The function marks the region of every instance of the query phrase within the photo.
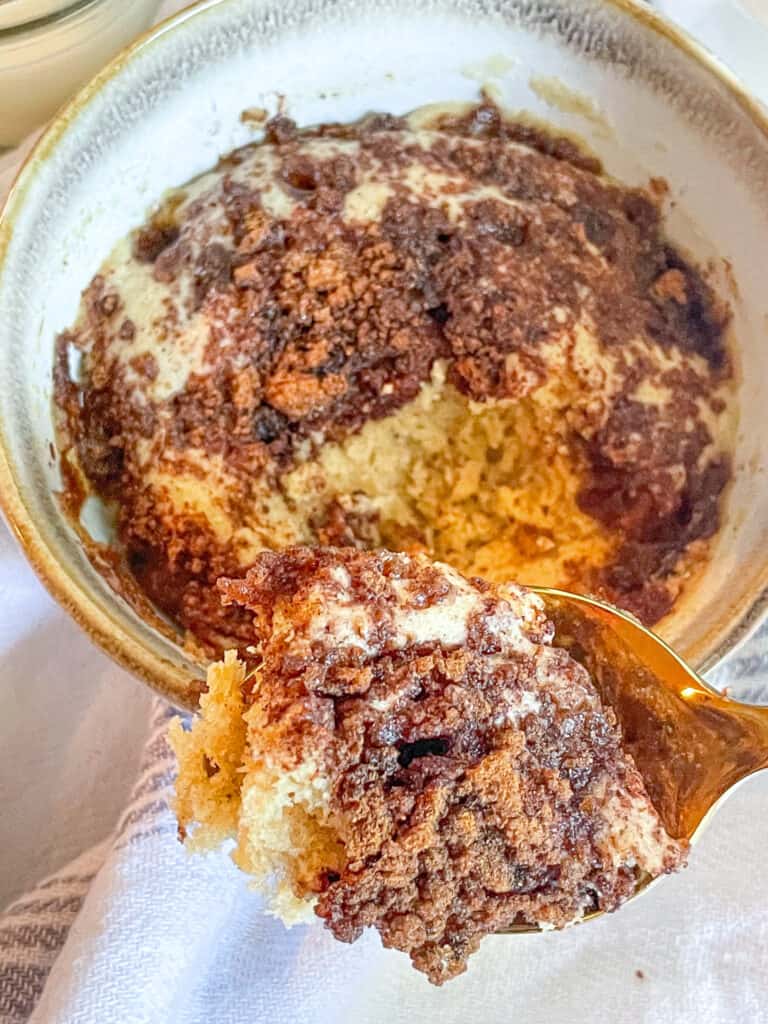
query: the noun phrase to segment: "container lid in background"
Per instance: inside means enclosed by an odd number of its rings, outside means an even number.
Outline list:
[[[79,8],[95,1],[93,0],[0,0],[0,31],[16,28],[60,14],[71,8]]]
[[[57,109],[118,52],[147,27],[156,13],[161,0],[0,0],[0,148],[18,145],[25,136],[49,119]]]

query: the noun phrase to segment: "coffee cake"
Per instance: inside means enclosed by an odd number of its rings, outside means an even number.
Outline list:
[[[233,651],[211,669],[200,717],[187,733],[177,720],[170,736],[180,761],[176,808],[183,836],[191,850],[208,849],[235,838],[234,861],[267,891],[273,910],[289,923],[319,917],[338,939],[352,943],[366,927],[376,927],[384,945],[401,950],[437,985],[460,973],[485,934],[520,924],[559,929],[596,910],[615,911],[646,879],[682,866],[688,844],[670,837],[650,800],[611,708],[604,705],[587,671],[552,642],[554,630],[539,597],[519,586],[465,578],[448,566],[401,554],[301,547],[259,555],[244,578],[219,582],[221,598],[251,611],[254,665],[249,672]]]

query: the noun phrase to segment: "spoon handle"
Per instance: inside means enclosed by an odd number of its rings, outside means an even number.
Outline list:
[[[720,799],[732,787],[755,772],[768,767],[768,708],[734,701],[707,685],[667,644],[630,615],[591,597],[542,588],[533,588],[544,598],[549,616],[555,624],[555,640],[586,666],[604,702],[612,708],[623,730],[626,750],[633,756],[652,801],[671,835],[690,839]]]
[[[768,767],[768,706],[763,706],[743,703],[723,696],[724,705],[729,713],[743,725],[745,739],[743,747],[745,756],[744,769],[744,776]]]
[[[684,770],[679,770],[675,802],[679,823],[679,834],[691,837],[725,794],[743,780],[768,766],[768,708],[738,702],[702,686],[684,687],[678,694],[688,709],[687,724],[692,727],[685,732],[685,748],[690,757]]]

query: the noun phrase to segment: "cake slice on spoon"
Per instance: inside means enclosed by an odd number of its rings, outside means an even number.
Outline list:
[[[446,565],[400,554],[300,547],[261,555],[244,579],[220,581],[221,597],[253,612],[253,646],[242,662],[233,651],[211,668],[200,716],[188,733],[176,721],[171,737],[180,761],[176,810],[188,846],[199,851],[235,839],[234,860],[266,892],[273,910],[288,923],[318,916],[339,940],[354,941],[366,927],[376,927],[385,946],[401,949],[437,985],[462,972],[484,935],[521,924],[560,929],[597,910],[615,910],[649,878],[682,866],[688,844],[670,837],[652,804],[611,708],[604,704],[586,669],[553,643],[554,630],[540,597],[521,587],[467,579]]]

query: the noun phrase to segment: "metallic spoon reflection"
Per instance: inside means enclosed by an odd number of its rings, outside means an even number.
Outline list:
[[[671,836],[695,843],[720,801],[747,777],[768,766],[768,708],[735,702],[707,685],[666,643],[628,614],[595,599],[548,588],[531,588],[543,598],[556,628],[555,642],[588,668],[604,702],[613,708],[622,726],[626,748],[635,759],[651,799]],[[660,881],[663,877],[641,880],[632,899]],[[505,930],[509,933],[537,931],[535,927],[523,925]],[[586,915],[584,922],[602,915],[602,911]]]

